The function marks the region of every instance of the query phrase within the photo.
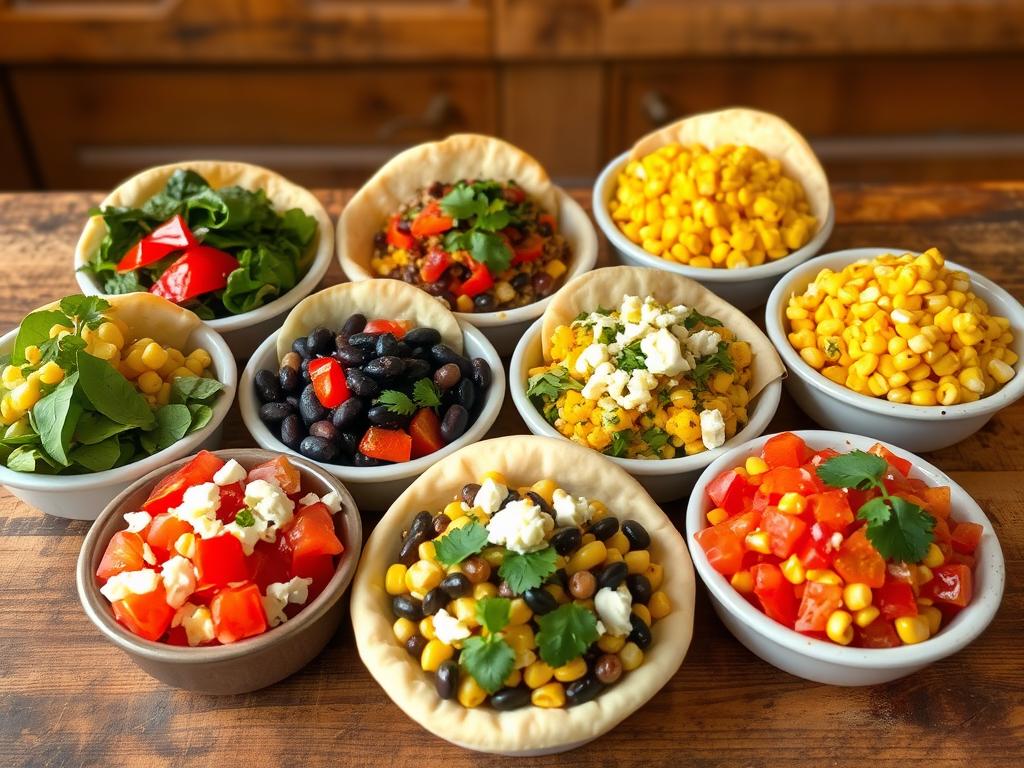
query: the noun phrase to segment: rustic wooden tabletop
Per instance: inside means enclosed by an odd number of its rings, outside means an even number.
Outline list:
[[[181,765],[306,766],[472,766],[484,759],[427,734],[390,702],[357,659],[350,628],[344,625],[327,649],[299,674],[264,691],[222,698],[195,695],[166,687],[145,675],[101,637],[79,609],[73,571],[87,523],[46,517],[0,490],[0,766],[177,766]],[[689,764],[704,766],[852,766],[856,765],[1019,766],[1024,761],[1024,413],[1024,401],[999,413],[978,435],[927,457],[970,491],[992,519],[1007,561],[1007,585],[1002,607],[989,629],[968,649],[909,678],[880,686],[849,689],[809,683],[774,669],[741,647],[714,616],[703,589],[698,587],[694,639],[682,668],[654,699],[609,734],[571,754],[518,762],[541,765],[615,766]],[[839,187],[834,190],[838,223],[826,250],[869,245],[914,249],[937,246],[951,259],[981,271],[1024,300],[1024,183]],[[71,267],[72,248],[89,209],[101,196],[88,193],[0,194],[0,331],[6,332],[34,307],[77,290]],[[812,426],[786,397],[771,430]],[[252,444],[234,407],[226,422],[225,448]],[[493,434],[526,432],[509,399]],[[347,192],[320,192],[329,212],[337,217]],[[682,524],[682,502],[666,505],[677,524]],[[327,285],[342,280],[337,266],[328,273]],[[488,764],[512,764],[511,759],[487,758]]]

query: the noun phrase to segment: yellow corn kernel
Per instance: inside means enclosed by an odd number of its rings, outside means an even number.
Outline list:
[[[725,509],[717,507],[706,513],[706,518],[711,525],[716,525],[728,519],[729,515]]]
[[[934,543],[930,543],[926,554],[922,561],[924,565],[930,568],[936,568],[944,564],[945,560],[942,550]]]
[[[634,550],[626,553],[623,557],[625,563],[629,574],[642,574],[646,571],[650,564],[650,554],[648,550]]]
[[[937,398],[934,390],[920,390],[911,392],[911,404],[919,406],[933,406],[937,404]]]
[[[42,355],[40,348],[36,345],[27,345],[23,351],[24,356],[30,366],[36,366],[40,363]]]
[[[1004,361],[999,359],[994,358],[988,362],[987,371],[998,384],[1002,385],[1010,381],[1013,377],[1015,373],[1014,369]]]
[[[632,613],[642,620],[649,628],[652,623],[652,618],[649,609],[645,605],[638,603],[632,604]]]
[[[426,541],[421,543],[417,549],[418,558],[422,560],[436,561],[436,551],[434,541]]]
[[[421,667],[425,672],[436,672],[441,663],[453,657],[454,651],[453,647],[435,638],[428,641],[422,652],[420,659]]]
[[[746,549],[757,552],[763,554],[770,554],[771,550],[767,531],[754,531],[746,535],[745,539]]]
[[[408,569],[405,575],[405,585],[410,592],[418,592],[425,593],[438,586],[445,573],[443,568],[435,561],[421,559],[412,564]]]
[[[662,584],[664,576],[664,570],[661,564],[652,562],[645,574],[651,586],[652,590],[658,590]]]
[[[731,577],[730,582],[735,589],[742,594],[748,594],[753,592],[754,583],[752,575],[749,570],[742,570],[737,572]]]
[[[535,635],[530,625],[509,625],[504,631],[504,636],[509,645],[518,653],[522,653],[529,650],[536,648],[536,644]]]
[[[594,540],[584,545],[572,555],[566,567],[566,571],[570,576],[577,572],[584,570],[589,570],[604,562],[607,555],[607,549],[605,543],[601,541]]]
[[[119,350],[123,347],[125,342],[124,335],[115,323],[108,321],[101,324],[97,330],[97,335],[100,340],[111,344]]]
[[[861,628],[865,628],[874,622],[880,614],[880,610],[875,606],[872,605],[854,612],[854,623]]]
[[[560,708],[565,706],[565,690],[563,685],[558,682],[550,682],[535,689],[534,689],[531,695],[531,701],[534,706],[545,708]]]
[[[922,642],[928,639],[930,635],[928,621],[924,617],[918,616],[909,616],[905,617],[900,617],[895,620],[895,625],[896,631],[901,640],[906,644],[914,644]]]
[[[866,584],[860,582],[848,584],[843,591],[843,604],[850,610],[856,612],[861,610],[871,605],[873,598],[871,588]]]
[[[613,536],[606,540],[606,546],[609,550],[614,549],[618,550],[621,554],[626,555],[629,551],[629,542],[625,535],[620,529]]]
[[[808,569],[806,572],[806,577],[808,581],[833,585],[842,585],[842,579],[833,571],[829,569]]]
[[[787,514],[798,515],[802,514],[806,508],[806,498],[801,494],[793,492],[786,492],[779,500],[777,506],[780,511]]]
[[[171,373],[170,379],[185,377],[192,377],[196,375],[190,368],[182,366],[178,368]],[[130,354],[136,354],[134,352]]]
[[[597,644],[600,649],[606,653],[618,653],[625,644],[626,638],[609,635],[605,634],[600,637]]]
[[[759,475],[767,472],[769,468],[765,461],[761,458],[756,456],[752,456],[747,458],[744,465],[748,475]]]
[[[12,425],[22,418],[24,414],[13,407],[9,393],[0,399],[0,418],[4,425]]]
[[[562,666],[553,669],[554,678],[561,682],[571,682],[581,678],[587,673],[587,665],[582,656],[574,659]]]
[[[169,354],[162,346],[154,342],[145,347],[142,351],[141,358],[142,362],[151,370],[158,370],[164,366],[168,360]],[[188,365],[188,359],[185,364]],[[201,368],[198,373],[202,372]]]
[[[557,486],[554,480],[550,479],[545,479],[534,483],[532,489],[548,502],[549,504],[553,502],[553,493]]]
[[[826,635],[834,642],[841,645],[849,645],[853,638],[853,617],[849,612],[842,610],[836,610],[829,617],[826,624]]]
[[[643,662],[644,656],[643,651],[634,643],[630,641],[626,643],[619,652],[619,657],[624,671],[632,671],[639,667]]]
[[[557,280],[560,277],[567,271],[567,266],[563,260],[555,259],[545,265],[544,269],[551,277]]]
[[[900,403],[904,404],[909,403],[912,395],[911,391],[908,387],[902,386],[892,388],[887,394],[886,397],[890,402]]]
[[[140,391],[146,394],[155,395],[161,388],[164,382],[156,371],[148,370],[143,373],[137,378],[136,383]]]
[[[554,674],[553,668],[545,662],[541,660],[537,660],[527,666],[523,671],[523,679],[527,686],[532,689],[540,688],[550,682]]]
[[[942,614],[940,610],[933,606],[919,607],[918,616],[924,619],[928,626],[929,636],[932,636],[937,633],[941,625],[942,619]]]
[[[50,360],[38,369],[40,383],[50,385],[59,383],[64,379],[65,373],[57,362]]]
[[[417,633],[417,624],[406,618],[398,618],[393,625],[393,633],[398,641],[403,644]]]
[[[433,619],[431,616],[427,616],[418,623],[418,630],[421,635],[428,640],[432,640],[436,639],[436,634],[433,623]]]
[[[806,579],[806,573],[804,565],[797,555],[793,554],[782,563],[780,565],[780,569],[784,577],[792,584],[802,584]]]
[[[3,373],[0,376],[0,381],[7,389],[12,389],[20,384],[24,380],[20,366],[8,365],[3,369]]]
[[[27,379],[25,382],[17,386],[10,394],[10,404],[12,408],[23,413],[29,411],[41,397],[41,391],[38,377]]]
[[[385,577],[385,587],[386,591],[389,595],[396,596],[402,595],[406,593],[406,588],[405,579],[408,567],[401,563],[394,563],[388,567]]]
[[[463,707],[470,708],[474,708],[483,704],[486,699],[487,694],[470,674],[465,674],[460,677],[456,699]]]

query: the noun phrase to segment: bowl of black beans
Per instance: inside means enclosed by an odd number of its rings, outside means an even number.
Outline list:
[[[429,466],[460,447],[481,439],[497,417],[505,391],[504,371],[495,349],[481,332],[461,320],[462,351],[444,342],[438,328],[352,312],[335,324],[319,324],[291,340],[290,349],[280,357],[277,334],[268,339],[254,352],[239,384],[241,414],[247,427],[261,448],[294,453],[319,463],[347,484],[361,509],[384,509]],[[278,334],[288,333],[287,323]]]

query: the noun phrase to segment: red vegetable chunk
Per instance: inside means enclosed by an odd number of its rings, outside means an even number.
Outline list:
[[[166,594],[163,584],[159,583],[155,591],[145,594],[130,594],[123,599],[112,602],[111,606],[116,619],[133,633],[145,639],[155,641],[160,639],[168,629],[176,611],[166,603]]]
[[[197,538],[195,555],[193,559],[197,573],[197,583],[198,587],[211,586],[220,586],[249,579],[250,575],[241,543],[234,535],[223,534],[218,536],[206,539]]]
[[[440,421],[433,408],[421,408],[409,423],[409,433],[412,441],[411,452],[411,458],[417,458],[428,455],[442,448],[445,444],[440,429]]]
[[[902,617],[916,616],[918,612],[915,596],[911,586],[903,581],[887,580],[881,587],[875,590],[874,603],[880,610],[882,617],[892,620]]]
[[[761,563],[752,567],[751,571],[754,581],[754,593],[760,602],[766,615],[775,620],[791,628],[796,620],[797,610],[797,600],[792,584],[785,579],[779,567],[771,563]]]
[[[262,633],[267,629],[266,617],[259,588],[251,583],[239,587],[222,589],[211,601],[211,610],[215,634],[219,642],[226,644]]]
[[[815,582],[806,582],[797,618],[794,627],[799,632],[821,632],[825,630],[828,618],[833,612],[842,606],[842,586]]]
[[[113,535],[106,548],[96,572],[96,576],[104,582],[111,577],[121,572],[141,570],[144,566],[143,549],[144,543],[142,537],[137,533],[126,531],[119,531]]]
[[[410,435],[399,429],[387,429],[373,426],[367,430],[359,444],[359,451],[369,457],[392,462],[404,462],[410,460],[412,449],[412,439]]]
[[[863,583],[873,588],[881,587],[885,581],[886,569],[885,561],[867,538],[863,527],[844,539],[834,559],[835,570],[848,583]]]
[[[165,512],[181,504],[185,491],[188,487],[212,481],[214,475],[225,463],[211,452],[200,451],[192,460],[175,472],[160,481],[143,504],[141,508],[154,516]]]
[[[766,442],[762,451],[763,458],[770,468],[788,467],[796,468],[804,464],[810,454],[805,442],[799,437],[789,432],[785,432],[773,437]]]
[[[183,250],[198,243],[182,216],[178,214],[162,224],[129,248],[116,267],[118,272],[129,272],[159,261],[175,251]]]
[[[965,607],[972,600],[973,588],[973,581],[972,570],[967,564],[955,563],[948,563],[933,570],[933,579],[926,584],[922,592],[935,601],[942,604],[959,608]]]
[[[240,266],[238,260],[230,254],[211,247],[198,245],[190,247],[181,257],[170,265],[150,288],[150,292],[176,303],[182,303],[198,296],[223,289],[227,284],[227,277]]]
[[[350,395],[344,372],[338,360],[331,357],[322,357],[312,360],[308,365],[308,369],[315,394],[320,403],[326,408],[334,408],[340,405],[348,399]]]
[[[250,470],[245,481],[249,484],[258,478],[279,486],[286,495],[293,495],[299,493],[301,486],[301,479],[299,471],[285,456],[278,456],[273,459],[257,466]]]

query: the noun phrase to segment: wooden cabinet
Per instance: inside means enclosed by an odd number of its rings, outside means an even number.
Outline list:
[[[9,89],[6,84],[0,79],[0,190],[15,190],[32,188],[34,180],[29,163],[29,152],[22,139]]]

